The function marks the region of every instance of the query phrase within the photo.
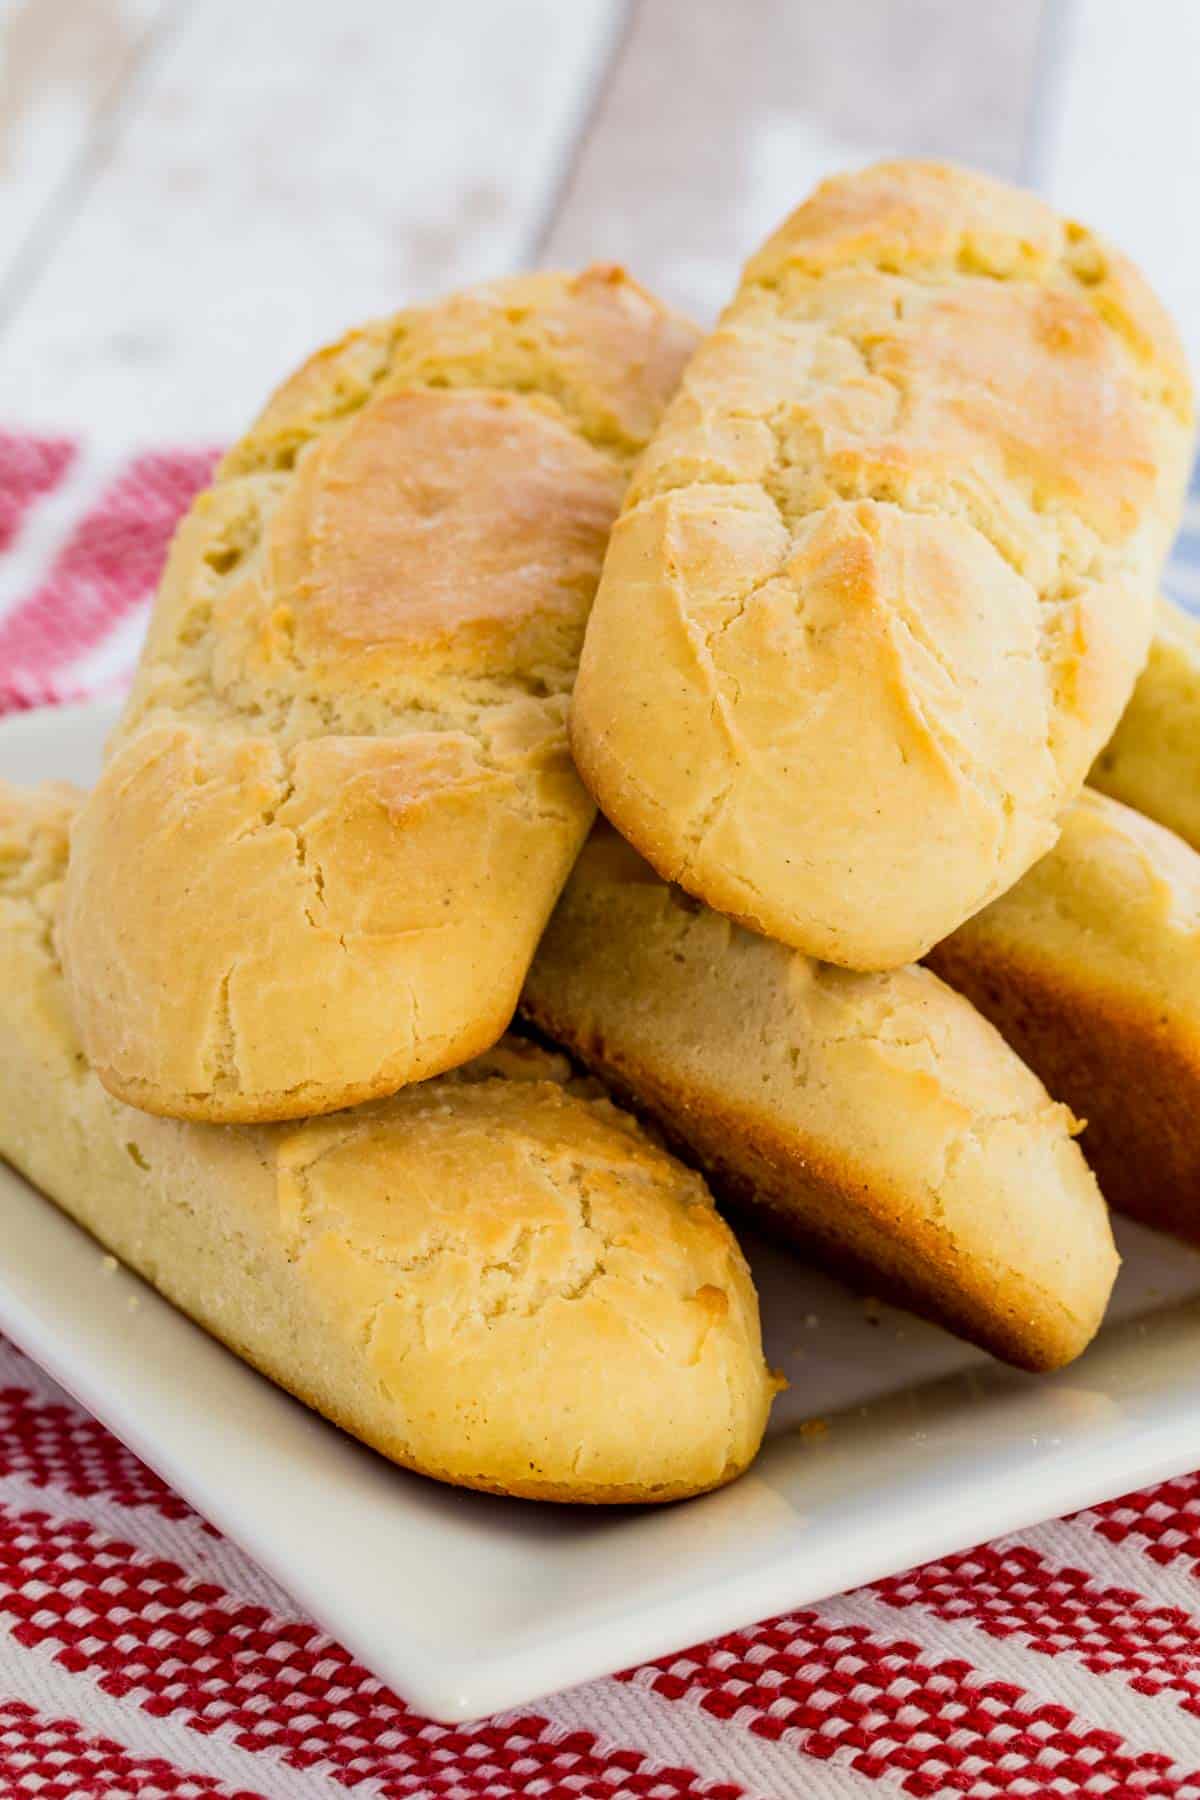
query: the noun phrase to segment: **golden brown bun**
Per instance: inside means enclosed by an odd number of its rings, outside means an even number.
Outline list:
[[[1200,621],[1162,596],[1158,601],[1154,633],[1149,658],[1114,734],[1094,765],[1088,780],[1095,787],[1134,808],[1183,837],[1194,849],[1200,849]]]
[[[748,932],[660,881],[616,833],[600,825],[576,864],[527,978],[521,1005],[530,1018],[649,1116],[727,1192],[771,1226],[870,1285],[1024,1368],[1051,1369],[1080,1353],[1101,1321],[1117,1266],[1106,1209],[1072,1134],[1073,1120],[973,1009],[926,970],[911,967],[880,975],[847,973]]]
[[[76,824],[61,943],[80,1035],[95,1070],[114,1094],[153,1112],[221,1121],[297,1117],[371,1098],[460,1063],[492,1043],[507,1025],[538,936],[593,815],[567,752],[565,715],[584,624],[628,465],[676,383],[695,334],[617,270],[597,267],[577,277],[543,274],[495,284],[369,326],[314,357],[276,396],[183,522],[172,549],[133,693],[98,785]]]
[[[694,359],[636,471],[609,548],[572,703],[571,741],[579,769],[604,812],[664,876],[764,934],[841,965],[878,970],[911,961],[1012,882],[1054,841],[1055,821],[1115,725],[1148,649],[1153,587],[1176,519],[1191,452],[1191,396],[1173,327],[1128,263],[1031,196],[963,170],[894,162],[826,182],[749,264],[736,297]]]
[[[1056,1093],[1087,1121],[1082,1144],[1111,1204],[1147,1222],[1200,1243],[1200,857],[1171,832],[1111,799],[1087,790],[1066,814],[1056,848],[1010,891],[932,952],[929,961],[945,979],[971,998]]]
[[[668,1500],[728,1481],[751,1461],[762,1435],[774,1386],[762,1360],[756,1297],[743,1257],[699,1177],[679,1166],[589,1084],[570,1081],[566,1062],[513,1039],[459,1071],[358,1110],[306,1123],[218,1128],[151,1117],[112,1098],[84,1063],[51,947],[74,795],[64,788],[31,795],[0,789],[0,1152],[96,1237],[204,1327],[272,1379],[393,1460],[444,1481],[521,1496],[584,1501]]]

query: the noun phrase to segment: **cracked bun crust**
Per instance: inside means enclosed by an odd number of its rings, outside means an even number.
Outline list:
[[[1200,851],[1200,619],[1160,596],[1149,658],[1114,734],[1095,763],[1088,779],[1091,785],[1163,825]]]
[[[1101,1321],[1117,1267],[1106,1207],[1073,1136],[1074,1121],[970,1004],[922,967],[865,975],[822,964],[738,926],[661,881],[615,832],[598,825],[570,878],[528,976],[521,1004],[527,1015],[642,1112],[759,1222],[863,1283],[1022,1367],[1049,1370],[1083,1350]]]
[[[1088,1121],[1082,1144],[1111,1204],[1148,1223],[1200,1244],[1200,856],[1172,832],[1107,796],[1086,790],[1064,817],[1057,847],[1011,890],[931,952],[930,964],[988,1015],[1046,1083]]]
[[[980,176],[927,163],[889,163],[826,182],[749,263],[734,301],[695,357],[636,471],[610,542],[571,709],[575,762],[604,812],[664,877],[759,931],[828,961],[870,971],[910,962],[1012,882],[1054,842],[1055,821],[1118,720],[1150,641],[1152,592],[1178,513],[1192,447],[1191,391],[1174,329],[1131,266],[1035,198]]]
[[[81,1056],[52,944],[75,794],[60,788],[32,794],[0,790],[0,1152],[106,1246],[250,1364],[389,1458],[442,1481],[509,1494],[566,1501],[656,1501],[697,1493],[735,1477],[757,1452],[775,1385],[763,1363],[755,1292],[742,1255],[700,1178],[668,1156],[590,1082],[572,1080],[565,1059],[512,1039],[463,1068],[363,1108],[312,1121],[221,1129],[148,1116],[112,1098]]]
[[[277,394],[180,526],[163,580],[135,686],[100,781],[76,823],[60,942],[78,1028],[89,1060],[111,1092],[151,1112],[221,1121],[289,1118],[337,1109],[457,1065],[494,1042],[507,1024],[539,934],[594,811],[567,753],[566,710],[588,609],[630,461],[646,440],[694,344],[694,333],[614,268],[594,268],[579,276],[539,275],[493,284],[367,327],[317,355]]]

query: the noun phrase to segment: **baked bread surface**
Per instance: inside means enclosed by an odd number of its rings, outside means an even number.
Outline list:
[[[527,978],[521,1007],[536,1024],[612,1085],[759,1221],[862,1282],[1025,1368],[1050,1369],[1079,1354],[1100,1324],[1117,1266],[1105,1205],[1072,1135],[1075,1122],[968,1003],[922,967],[868,975],[837,969],[749,932],[662,881],[614,831],[598,824],[571,875]]]
[[[541,275],[500,282],[371,325],[317,355],[279,391],[182,523],[169,558],[133,691],[99,783],[77,819],[60,939],[80,1035],[91,1064],[114,1094],[153,1112],[224,1121],[295,1117],[343,1107],[459,1064],[495,1041],[508,1022],[540,931],[594,810],[566,749],[566,706],[605,543],[632,460],[675,385],[695,334],[616,269],[596,267],[579,276]]]
[[[611,540],[570,715],[574,758],[603,811],[664,877],[761,932],[841,966],[878,970],[913,960],[1013,881],[1054,842],[1055,821],[1115,726],[1149,646],[1153,589],[1178,513],[1192,447],[1192,400],[1181,348],[1169,320],[1127,261],[1035,198],[984,177],[932,164],[894,162],[826,181],[748,264],[735,299],[695,357],[637,468]]]
[[[1176,832],[1195,849],[1200,849],[1200,620],[1162,596],[1156,610],[1155,629],[1148,660],[1112,738],[1099,755],[1089,777],[1090,784]]]
[[[513,1038],[459,1070],[351,1112],[294,1124],[217,1127],[152,1117],[114,1099],[85,1065],[52,946],[71,816],[79,797],[64,788],[24,793],[0,787],[0,1153],[121,1259],[261,1372],[391,1459],[444,1481],[516,1495],[567,1501],[670,1500],[733,1478],[757,1451],[774,1387],[762,1358],[756,1295],[742,1255],[700,1178],[656,1146],[590,1082],[572,1081],[565,1059]]]
[[[1011,890],[935,949],[929,963],[991,1019],[1052,1090],[1087,1120],[1082,1146],[1113,1206],[1200,1244],[1200,855],[1167,829],[1109,797],[1086,790],[1064,817],[1058,844]]]

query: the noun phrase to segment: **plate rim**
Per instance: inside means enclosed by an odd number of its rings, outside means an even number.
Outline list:
[[[121,1394],[104,1387],[109,1364],[82,1347],[94,1323],[74,1322],[64,1333],[51,1305],[21,1293],[21,1272],[0,1268],[0,1328],[73,1397],[278,1583],[318,1622],[418,1711],[443,1722],[458,1723],[526,1704],[633,1663],[650,1660],[858,1585],[1194,1468],[1200,1450],[1200,1300],[1186,1300],[1136,1321],[1111,1325],[1081,1361],[1050,1377],[1023,1377],[992,1364],[975,1377],[1002,1408],[1026,1396],[1087,1393],[1108,1363],[1127,1358],[1118,1390],[1140,1354],[1116,1343],[1118,1333],[1168,1334],[1173,1359],[1196,1374],[1178,1380],[1150,1366],[1132,1383],[1126,1433],[1107,1422],[1097,1438],[1041,1462],[1032,1477],[986,1486],[991,1476],[975,1469],[963,1489],[933,1508],[918,1506],[919,1481],[899,1479],[888,1491],[888,1548],[882,1555],[877,1535],[826,1550],[803,1529],[747,1567],[732,1562],[676,1595],[635,1596],[624,1612],[524,1627],[506,1645],[454,1652],[419,1637],[411,1620],[381,1649],[309,1571],[270,1553],[232,1486],[224,1492],[179,1458],[176,1446],[152,1442]],[[0,755],[17,740],[34,746],[57,734],[82,733],[90,742],[118,716],[120,699],[105,697],[15,713],[0,721]],[[246,1380],[299,1407],[122,1264],[120,1279],[137,1285],[149,1316],[157,1307],[176,1329],[199,1335]],[[773,1435],[745,1482],[783,1493],[794,1481],[795,1433]],[[97,1241],[7,1165],[0,1164],[0,1198],[15,1182],[54,1228],[72,1233],[84,1257],[97,1254]],[[829,1451],[805,1446],[809,1478]],[[221,1420],[233,1454],[237,1423]],[[339,1437],[338,1429],[305,1408],[305,1415]],[[684,1507],[720,1504],[719,1494]],[[165,1390],[172,1380],[154,1372]]]

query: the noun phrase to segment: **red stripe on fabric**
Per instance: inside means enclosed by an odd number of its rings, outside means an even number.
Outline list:
[[[592,1733],[563,1734],[535,1712],[497,1724],[449,1727],[421,1719],[312,1624],[276,1619],[265,1608],[240,1602],[217,1585],[190,1578],[176,1564],[108,1538],[89,1524],[26,1511],[6,1518],[0,1538],[0,1614],[12,1622],[12,1636],[24,1647],[53,1652],[61,1667],[95,1678],[106,1693],[156,1716],[172,1716],[203,1734],[223,1728],[242,1749],[271,1753],[290,1767],[327,1769],[348,1787],[373,1778],[387,1795],[458,1796],[506,1800],[532,1794],[590,1799],[737,1800],[737,1784],[714,1788],[689,1768],[658,1769],[636,1748],[600,1751]]]
[[[77,452],[76,442],[63,438],[48,438],[0,432],[0,553],[11,546],[28,509],[63,480]]]
[[[0,1791],[9,1800],[28,1795],[43,1800],[111,1800],[137,1795],[139,1800],[200,1800],[211,1795],[212,1800],[264,1800],[257,1791],[234,1789],[205,1774],[180,1770],[161,1758],[135,1756],[110,1739],[91,1734],[73,1720],[47,1718],[26,1703],[0,1699]]]
[[[1200,1576],[1200,1474],[1190,1474],[1094,1507],[1077,1516],[1090,1522],[1098,1535],[1117,1546],[1132,1540],[1146,1557],[1164,1566],[1182,1559]]]
[[[115,625],[153,594],[176,523],[196,493],[210,478],[215,458],[212,452],[153,453],[138,457],[78,523],[41,586],[0,621],[0,707],[28,705],[30,696],[54,691],[53,674],[97,647]]]
[[[419,1720],[315,1627],[278,1620],[167,1562],[109,1539],[90,1525],[26,1513],[11,1521],[0,1545],[0,1610],[14,1621],[18,1642],[53,1650],[65,1667],[89,1672],[112,1695],[205,1732],[226,1724],[243,1748],[270,1751],[297,1768],[323,1764],[350,1784],[372,1777],[390,1794],[509,1794],[658,1795],[675,1800],[710,1791],[690,1770],[655,1771],[637,1748],[598,1755],[590,1733],[562,1739],[536,1714],[502,1726],[447,1728]],[[733,1717],[762,1737],[788,1737],[801,1760],[844,1756],[862,1776],[900,1775],[908,1792],[1036,1793],[1045,1782],[1100,1782],[1109,1796],[1200,1793],[1196,1775],[1179,1774],[1165,1755],[1133,1756],[1116,1733],[1089,1731],[1065,1707],[1030,1708],[1018,1687],[988,1682],[966,1662],[938,1661],[916,1643],[883,1641],[862,1627],[829,1627],[814,1613],[752,1629],[642,1672],[637,1678],[668,1699],[693,1698],[716,1719]],[[1074,1647],[1099,1672],[1120,1667],[1142,1692],[1177,1691],[1189,1709],[1200,1675],[1197,1627],[1173,1610],[1143,1608],[1135,1623],[1149,1646],[1144,1655],[1130,1635],[1134,1593],[1096,1587],[1080,1572],[1051,1569],[1031,1550],[977,1551],[876,1585],[875,1592],[898,1607],[918,1602],[948,1618],[969,1614],[998,1636],[1015,1632],[1048,1653]],[[152,1503],[159,1484],[97,1424],[65,1405],[40,1404],[18,1386],[0,1392],[0,1448],[28,1478],[104,1488],[129,1503]],[[1171,1483],[1106,1510],[1164,1524],[1194,1497],[1191,1483]]]
[[[91,698],[90,694],[73,686],[60,688],[44,684],[35,686],[23,676],[9,679],[0,671],[0,717],[12,713],[37,710],[41,708],[72,704]]]
[[[45,1402],[18,1386],[0,1387],[0,1476],[19,1476],[40,1487],[52,1487],[78,1497],[104,1496],[128,1508],[150,1508],[173,1521],[194,1516],[190,1507],[99,1423],[70,1404]]]
[[[1072,1652],[1092,1673],[1124,1675],[1135,1690],[1150,1696],[1169,1691],[1179,1696],[1186,1710],[1200,1716],[1200,1623],[1182,1608],[1157,1606],[1132,1589],[1101,1585],[1084,1571],[1050,1564],[1033,1548],[1021,1544],[1003,1550],[984,1547],[873,1585],[887,1605],[903,1609],[917,1604],[942,1619],[968,1620],[993,1637],[1019,1636],[1030,1648],[1049,1656]]]
[[[802,1613],[770,1622],[624,1676],[673,1701],[689,1700],[718,1720],[737,1719],[743,1728],[772,1741],[787,1736],[798,1753],[823,1762],[836,1757],[867,1778],[900,1777],[903,1790],[917,1797],[949,1792],[1002,1796],[1093,1791],[1111,1800],[1200,1796],[1200,1771],[1181,1772],[1164,1752],[1132,1753],[1117,1732],[1090,1727],[1062,1704],[1032,1705],[1020,1686],[991,1679],[964,1660],[942,1658],[911,1639],[884,1640],[864,1626],[829,1622],[816,1613]]]
[[[10,713],[36,710],[40,708],[66,705],[102,698],[110,694],[120,696],[127,690],[130,670],[120,672],[101,683],[85,685],[77,682],[41,682],[23,677],[9,681],[0,668],[0,716]]]

